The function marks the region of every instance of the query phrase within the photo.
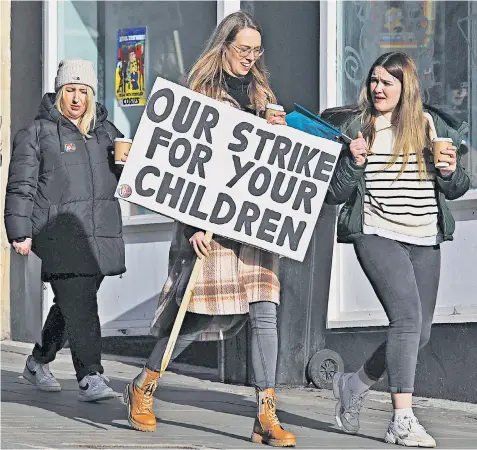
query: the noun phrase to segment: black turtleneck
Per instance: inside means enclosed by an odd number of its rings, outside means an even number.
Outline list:
[[[243,77],[236,77],[231,75],[224,71],[224,76],[225,86],[228,93],[231,97],[237,101],[242,109],[246,111],[252,113],[256,112],[250,108],[250,99],[248,95],[248,88],[252,80],[253,76],[251,71]]]

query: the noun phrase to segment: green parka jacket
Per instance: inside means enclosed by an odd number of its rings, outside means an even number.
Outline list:
[[[366,164],[360,166],[355,163],[348,145],[344,145],[336,166],[325,200],[327,204],[335,205],[344,204],[339,214],[337,229],[337,241],[343,243],[348,243],[352,242],[363,233],[365,185],[365,172]],[[461,163],[462,149],[461,144],[468,130],[468,126],[466,122],[459,123],[456,119],[431,106],[425,105],[424,110],[432,116],[438,137],[450,137],[457,148],[457,169],[450,177],[444,177],[437,170],[435,186],[438,209],[438,223],[442,232],[444,240],[452,240],[455,227],[455,221],[445,199],[453,200],[463,196],[470,186],[470,179]],[[358,106],[352,106],[328,109],[322,113],[322,117],[340,128],[347,136],[356,137],[361,128]]]

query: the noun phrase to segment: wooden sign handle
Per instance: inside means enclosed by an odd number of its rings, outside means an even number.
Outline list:
[[[162,377],[168,365],[174,348],[189,304],[194,290],[197,279],[203,264],[204,258],[201,259],[197,257],[188,283],[175,320],[168,342],[161,364],[160,373]],[[209,244],[212,239],[213,233],[208,230],[205,234],[205,239]]]

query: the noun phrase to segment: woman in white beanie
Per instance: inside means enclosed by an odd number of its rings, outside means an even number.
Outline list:
[[[32,249],[42,260],[42,279],[51,283],[55,298],[43,328],[41,344],[37,343],[27,360],[23,376],[42,391],[60,391],[61,387],[49,370],[49,365],[68,338],[79,387],[79,400],[94,401],[114,397],[114,392],[106,385],[101,362],[101,336],[97,300],[97,292],[105,276],[125,273],[124,248],[120,207],[114,195],[118,180],[112,154],[114,138],[123,136],[107,118],[107,110],[94,99],[97,87],[97,80],[92,61],[78,59],[68,59],[60,62],[55,83],[55,93],[46,94],[42,99],[36,119],[26,128],[19,131],[15,137],[9,171],[5,208],[5,222],[8,238],[17,253],[27,256]]]

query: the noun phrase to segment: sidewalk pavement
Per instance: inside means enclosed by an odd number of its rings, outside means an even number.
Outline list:
[[[62,393],[40,392],[21,377],[26,359],[32,348],[31,344],[3,341],[1,345],[1,449],[59,448],[63,449],[156,448],[205,449],[228,448],[261,448],[249,441],[255,411],[254,388],[219,383],[213,371],[182,365],[171,365],[171,371],[166,373],[160,383],[154,407],[159,422],[156,433],[142,433],[129,428],[126,418],[126,411],[121,394],[126,384],[139,372],[144,360],[105,355],[103,361],[111,386],[118,394],[118,398],[94,404],[84,403],[77,400],[78,389],[69,353],[64,349],[49,367],[62,385]],[[284,388],[278,390],[279,417],[284,425],[297,436],[298,448],[359,449],[393,448],[382,440],[391,416],[390,395],[372,391],[366,400],[362,414],[360,434],[354,436],[343,433],[334,424],[334,403],[331,391],[308,388]],[[477,405],[440,400],[415,398],[416,414],[422,423],[435,438],[439,448],[462,449],[477,448]]]

